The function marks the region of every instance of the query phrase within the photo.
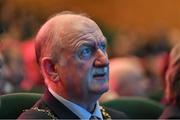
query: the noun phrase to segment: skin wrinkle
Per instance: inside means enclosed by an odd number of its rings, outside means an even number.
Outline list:
[[[59,47],[60,48],[64,49],[62,48],[67,48],[75,46],[74,44],[76,43],[72,42],[76,40],[74,39],[81,39],[82,36],[82,40],[84,36],[83,34],[81,35],[82,32],[84,32],[80,29],[79,31],[72,33],[74,32],[68,32],[66,33],[64,29],[63,31],[63,27],[61,28],[57,27],[59,26],[55,24],[59,24],[56,22],[52,24],[53,23],[51,23],[54,27],[53,33],[55,33],[54,37],[56,41],[57,40],[60,38],[61,38],[63,39],[58,41],[62,41],[60,45],[58,44],[56,44],[54,45],[58,47],[56,47],[51,47],[53,48],[57,48]],[[88,37],[88,33],[91,34],[98,32],[102,34],[98,27],[95,27],[93,28],[97,30],[93,30],[93,31],[88,28],[93,26],[89,25],[90,24],[86,22],[88,21],[82,20],[80,20],[84,23],[80,23],[84,25],[80,25],[84,28],[86,28],[87,26],[88,30],[87,34],[85,34],[85,36],[87,35]],[[99,37],[100,39],[100,36],[92,36],[97,38],[94,38],[100,41],[98,38]],[[80,28],[82,27],[77,26],[79,25],[80,24],[76,25],[74,25],[74,26],[79,29]],[[97,24],[92,21],[90,21],[94,23],[92,24]],[[71,25],[71,23],[67,24],[69,23],[66,24]],[[65,63],[65,60],[63,60],[64,62],[62,63]],[[71,36],[73,36],[72,38],[71,40]],[[60,33],[57,32],[60,31]],[[76,36],[78,37],[73,37]],[[53,58],[55,57],[54,55]],[[54,43],[56,43],[55,41]],[[56,51],[55,49],[54,51]],[[59,37],[60,36],[62,37]]]
[[[87,33],[89,34],[82,35],[76,38],[76,40],[77,40],[79,41],[75,41],[75,39],[71,41],[74,41],[72,43],[73,49],[77,50],[77,48],[78,48],[83,44],[86,42],[87,43],[94,38],[92,38],[92,35],[89,35],[92,33]],[[84,39],[84,41],[80,41],[83,40]]]
[[[97,30],[96,30],[92,32],[88,32],[87,34],[82,34],[78,35],[78,33],[75,34],[70,33],[69,35],[66,35],[66,37],[62,37],[67,39],[63,39],[61,40],[66,42],[63,42],[64,47],[62,48],[61,46],[61,50],[62,49],[66,47],[67,50],[67,48],[71,48],[75,51],[77,51],[77,50],[83,43],[84,45],[86,41],[88,45],[90,40],[91,41],[92,39],[96,39],[98,41],[94,43],[99,45],[105,42],[105,44],[107,44],[106,42],[106,38],[103,36],[104,38],[102,39],[98,39],[103,37],[99,37],[103,35],[101,35],[97,36],[97,37],[94,35],[93,34],[99,31]],[[66,58],[62,56],[60,59],[61,59],[61,63],[59,64],[65,65],[67,63],[65,59],[66,59]],[[71,38],[73,39],[67,38],[72,36],[75,35],[77,34],[77,36],[78,37],[73,37]],[[92,37],[96,37],[96,38],[92,38]],[[59,45],[58,43],[57,46]],[[97,46],[96,49],[98,48]],[[83,40],[85,41],[82,41]]]
[[[88,35],[88,34],[93,34],[93,33],[100,32],[102,34],[98,27],[94,27],[96,30],[93,30],[93,31],[91,29],[88,28],[88,32],[84,35],[83,31],[81,29],[75,32],[72,29],[73,32],[65,32],[66,30],[63,30],[63,27],[61,28],[58,27],[58,25],[55,24],[59,24],[56,22],[54,24],[52,24],[54,27],[53,33],[55,33],[53,39],[57,40],[58,42],[54,42],[54,43],[58,43],[58,44],[55,44],[54,47],[51,48],[55,49],[53,51],[57,51],[56,49],[59,49],[60,47],[62,49],[66,48],[67,49],[67,48],[73,48],[73,49],[76,49],[74,47],[76,43],[74,41],[80,39],[86,38],[86,36],[91,36],[92,37],[93,35]],[[84,22],[80,24],[83,24],[83,25],[81,25],[82,26],[82,28],[85,28],[90,26],[91,27],[90,25],[88,25],[89,23],[87,23],[87,21]],[[63,59],[64,57],[62,57],[62,60],[63,62],[61,64],[66,64],[65,60]],[[81,28],[81,27],[78,26],[77,25],[74,25],[75,27],[78,28],[78,29]],[[55,58],[57,55],[54,55],[52,58]],[[61,40],[58,40],[59,38],[61,38]],[[94,23],[93,21],[90,21]],[[58,43],[60,41],[61,43]],[[70,25],[70,23],[68,25]],[[58,31],[60,31],[59,33]],[[59,37],[59,36],[61,36]],[[58,19],[58,18],[57,18]],[[55,20],[54,21],[55,21]],[[84,20],[83,20],[84,21]],[[66,23],[67,24],[67,23]],[[92,24],[92,23],[91,23]],[[85,25],[84,24],[85,24]],[[83,26],[84,25],[84,26]],[[67,27],[68,27],[68,26]],[[77,27],[76,26],[77,26]],[[64,28],[65,29],[65,28]],[[96,39],[96,38],[95,38]],[[56,62],[56,61],[55,62]]]
[[[86,41],[93,39],[95,39],[99,41],[99,42],[103,40],[99,39],[101,35],[97,36],[97,37],[94,35],[93,34],[97,32],[100,32],[98,29],[94,31],[90,31],[85,34],[78,33],[72,34],[72,33],[68,35],[66,35],[66,37],[70,37],[73,36],[73,38],[68,38],[67,42],[66,40],[67,43],[65,43],[71,46],[69,47],[73,47],[73,49],[75,49],[80,46],[82,44],[77,44],[75,40],[80,40],[77,42],[85,42],[83,41],[79,41],[84,39],[88,40]],[[106,41],[106,39],[104,36],[103,41]],[[74,35],[75,35],[77,34],[77,35],[75,38]],[[91,38],[94,37],[96,38]],[[75,46],[76,48],[74,48]]]

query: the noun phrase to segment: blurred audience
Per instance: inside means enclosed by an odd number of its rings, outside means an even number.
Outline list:
[[[160,118],[161,119],[180,119],[180,44],[179,44],[173,48],[170,54],[168,70],[167,70],[165,82],[165,98],[167,103],[167,107],[162,114]]]
[[[1,94],[9,93],[23,90],[28,91],[30,91],[35,88],[36,90],[36,88],[41,91],[43,83],[41,75],[39,71],[39,69],[36,63],[35,55],[34,46],[33,40],[27,40],[22,42],[22,41],[17,40],[10,35],[8,34],[1,36],[2,41],[3,45],[1,45],[1,57],[1,72],[2,76],[0,78],[0,83]],[[3,67],[2,65],[3,63]]]
[[[140,36],[139,32],[137,32],[129,30],[125,31],[119,30],[115,36],[115,38],[113,39],[111,44],[113,45],[111,45],[112,49],[111,47],[112,55],[110,56],[114,57],[121,56],[125,56],[133,54],[134,52],[143,41],[139,42]]]
[[[30,91],[31,90],[42,84],[41,77],[39,73],[38,68],[36,64],[35,57],[34,48],[33,44],[30,39],[34,37],[33,36],[40,24],[40,21],[37,16],[35,16],[33,12],[28,11],[24,11],[17,9],[17,5],[16,7],[11,1],[4,1],[2,6],[0,9],[1,10],[0,15],[0,24],[1,29],[0,40],[2,41],[3,45],[4,46],[0,46],[2,50],[2,56],[4,57],[3,78],[6,84],[5,83],[4,87],[9,89],[4,92],[5,93],[14,92],[22,90]]]
[[[24,76],[23,75],[23,67],[22,62],[21,55],[19,47],[19,41],[15,39],[14,39],[9,35],[5,35],[1,37],[3,44],[1,47],[1,53],[3,57],[3,65],[2,70],[3,74],[2,81],[4,81],[3,84],[2,88],[4,92],[5,93],[9,93],[15,91],[17,89],[19,89],[19,85],[21,81]]]
[[[144,96],[144,97],[148,94],[146,93],[147,89],[147,85],[148,81],[144,73],[144,70],[138,58],[134,57],[124,57],[122,58],[114,58],[110,60],[110,89],[109,93],[105,93],[101,99],[103,101],[114,99],[121,96]]]
[[[167,35],[163,35],[159,34],[161,35],[151,35],[150,37],[146,38],[147,42],[142,46],[135,51],[135,55],[140,58],[142,64],[144,68],[146,76],[149,78],[148,87],[148,96],[153,99],[158,101],[161,100],[162,95],[162,91],[164,82],[163,83],[164,78],[165,77],[163,77],[166,71],[167,67],[168,57],[169,51],[171,47],[166,36]]]
[[[43,80],[41,75],[39,71],[40,71],[38,66],[36,62],[35,51],[34,47],[34,43],[33,39],[31,40],[32,39],[25,41],[21,43],[21,50],[23,62],[24,70],[24,78],[21,83],[21,85],[20,83],[22,89],[25,90],[30,90],[34,87],[40,86],[43,85]]]

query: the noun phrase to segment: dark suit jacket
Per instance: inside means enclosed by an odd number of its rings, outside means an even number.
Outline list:
[[[174,105],[171,105],[166,108],[165,109],[162,114],[161,113],[160,119],[180,119],[180,108],[178,108],[178,107]]]
[[[26,110],[17,118],[20,119],[50,119],[54,118],[61,119],[81,119],[76,115],[69,109],[63,104],[57,100],[57,99],[53,97],[49,91],[46,91],[44,95],[31,109],[27,110]],[[104,106],[106,112],[110,115],[112,119],[126,119],[127,117],[124,113],[113,110],[109,108],[105,108]],[[105,116],[102,117],[105,119]]]

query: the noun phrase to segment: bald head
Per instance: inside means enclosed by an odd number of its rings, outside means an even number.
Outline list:
[[[41,58],[44,56],[48,56],[53,58],[57,55],[56,54],[58,48],[58,54],[63,48],[67,48],[74,43],[74,39],[76,39],[80,37],[84,34],[84,30],[86,33],[90,33],[95,31],[96,30],[100,32],[101,32],[99,28],[96,23],[87,17],[85,16],[69,13],[65,14],[58,14],[50,19],[42,26],[37,35],[36,40],[35,47],[36,51],[36,55],[38,63],[39,63]]]

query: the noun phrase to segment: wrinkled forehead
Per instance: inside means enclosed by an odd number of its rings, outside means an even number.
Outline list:
[[[95,41],[105,41],[105,38],[100,29],[96,23],[90,19],[86,17],[78,15],[60,15],[62,16],[57,16],[54,20],[55,31],[59,34],[61,38],[67,41],[68,38],[68,42],[71,42],[75,40],[82,40],[78,38],[84,37],[89,39],[93,39]]]

